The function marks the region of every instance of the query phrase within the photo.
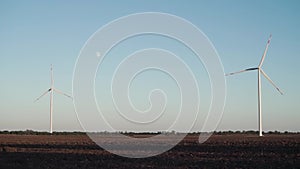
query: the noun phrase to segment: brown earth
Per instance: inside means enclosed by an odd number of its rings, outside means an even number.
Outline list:
[[[282,134],[278,135],[274,134],[266,135],[262,138],[255,135],[243,134],[221,135],[213,135],[209,140],[202,144],[198,144],[198,135],[189,135],[174,148],[160,155],[148,158],[133,159],[122,157],[109,153],[98,146],[85,135],[26,135],[0,134],[0,169],[29,168],[37,169],[41,168],[45,169],[76,168],[134,168],[202,168],[283,168],[287,169],[300,168],[300,134]]]

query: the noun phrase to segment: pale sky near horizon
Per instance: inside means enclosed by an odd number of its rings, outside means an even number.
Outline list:
[[[269,34],[273,36],[263,67],[264,70],[285,94],[281,96],[266,79],[262,79],[263,130],[300,131],[300,81],[299,77],[300,53],[300,9],[300,2],[295,0],[279,1],[280,0],[248,1],[233,0],[225,1],[181,1],[177,0],[173,1],[145,1],[131,0],[118,2],[114,1],[60,1],[0,1],[0,130],[24,130],[29,129],[43,131],[48,131],[49,125],[49,95],[46,96],[39,101],[34,103],[35,99],[50,87],[50,64],[53,64],[55,83],[57,88],[70,94],[72,93],[72,80],[75,63],[81,49],[90,36],[104,25],[118,18],[131,14],[145,12],[160,12],[167,13],[181,17],[192,23],[205,33],[216,49],[222,62],[225,73],[236,71],[257,66],[263,53]],[[226,78],[227,92],[223,117],[216,130],[257,130],[257,75],[254,71]],[[72,100],[63,96],[55,94],[54,103],[53,125],[54,131],[65,131],[82,130],[77,118]],[[148,103],[145,97],[152,87],[151,80],[158,78],[163,81],[162,88],[168,90],[174,100],[172,108],[176,109],[178,94],[174,94],[172,80],[163,74],[153,72],[149,77],[156,77],[152,79],[147,79],[148,74],[139,77],[132,87],[139,91],[138,95],[132,95],[137,107],[145,110]],[[135,49],[132,44],[137,44],[141,47],[149,46],[148,42],[160,42],[162,48],[174,49],[179,44],[171,43],[171,47],[166,45],[170,40],[154,36],[145,36],[147,37],[133,39],[120,46],[121,53],[123,46],[130,51]],[[208,80],[203,65],[192,65],[191,69],[196,73],[196,79],[202,83],[200,90],[204,111],[209,107],[207,82],[202,80]],[[99,69],[95,82],[98,87],[96,95],[101,101],[103,86],[106,74]],[[114,70],[108,63],[103,69]],[[146,83],[149,88],[142,88]],[[111,63],[118,60],[112,58]]]

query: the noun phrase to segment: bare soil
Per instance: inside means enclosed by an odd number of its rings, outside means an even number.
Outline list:
[[[26,135],[0,134],[0,169],[17,169],[21,168],[48,169],[60,169],[68,168],[72,169],[97,168],[116,168],[120,169],[131,168],[190,168],[283,168],[287,169],[300,168],[300,134],[279,134],[281,135],[272,134],[259,137],[255,135],[245,134],[219,135],[213,135],[209,140],[202,144],[198,144],[198,135],[189,135],[176,146],[172,149],[160,155],[148,158],[133,159],[117,156],[106,151],[98,146],[85,135]]]

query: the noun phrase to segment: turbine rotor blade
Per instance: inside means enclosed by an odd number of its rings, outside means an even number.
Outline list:
[[[40,96],[33,102],[36,102],[37,101],[45,95],[53,89],[50,88]]]
[[[53,67],[51,63],[50,73],[51,71],[51,86],[53,87],[54,82],[53,73]]]
[[[228,76],[236,74],[245,72],[259,69],[257,68],[250,68],[246,69],[239,71],[226,74],[224,75],[227,76]]]
[[[261,67],[263,63],[266,56],[266,54],[268,50],[269,45],[272,37],[272,35],[270,35],[266,45],[266,47],[260,62],[258,66],[259,67]]]
[[[55,88],[54,87],[54,91],[65,96],[70,98],[73,99],[72,96],[69,95]]]
[[[261,69],[259,71],[263,74],[266,79],[272,84],[281,95],[283,95],[283,93],[275,84],[267,74]]]

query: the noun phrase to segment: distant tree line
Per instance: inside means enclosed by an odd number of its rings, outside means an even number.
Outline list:
[[[167,132],[169,131],[148,132],[134,132],[124,131],[120,131],[118,132],[114,132],[116,133],[128,135],[150,135],[167,134],[165,135],[172,134],[184,134],[186,133],[175,132],[177,131],[173,131]],[[22,131],[10,131],[4,130],[6,131],[0,131],[0,134],[7,134],[26,135],[49,135],[49,132],[41,131],[28,130]],[[250,130],[246,131],[217,131],[213,132],[213,134],[218,135],[239,134],[258,134],[258,131]],[[88,133],[84,132],[75,131],[73,132],[53,132],[52,135],[85,135]],[[285,132],[275,130],[275,131],[262,132],[265,134],[300,134],[300,132],[295,132],[283,131]],[[101,132],[95,132],[93,133],[106,134],[115,134],[113,133],[105,131]],[[199,134],[202,132],[194,132],[190,133],[187,133],[192,135],[195,134]]]
[[[47,135],[51,134],[49,132],[41,131],[26,130],[24,131],[10,131],[4,130],[6,131],[0,131],[0,134],[9,134],[24,135]],[[87,133],[81,132],[73,131],[75,132],[53,132],[52,135],[84,135]]]
[[[227,134],[256,134],[260,133],[258,131],[250,130],[244,131],[245,130],[241,131],[215,131],[214,134],[220,135],[224,134],[222,135]],[[296,132],[284,131],[280,131],[274,130],[276,131],[271,131],[263,132],[263,134],[299,134],[300,132]]]

